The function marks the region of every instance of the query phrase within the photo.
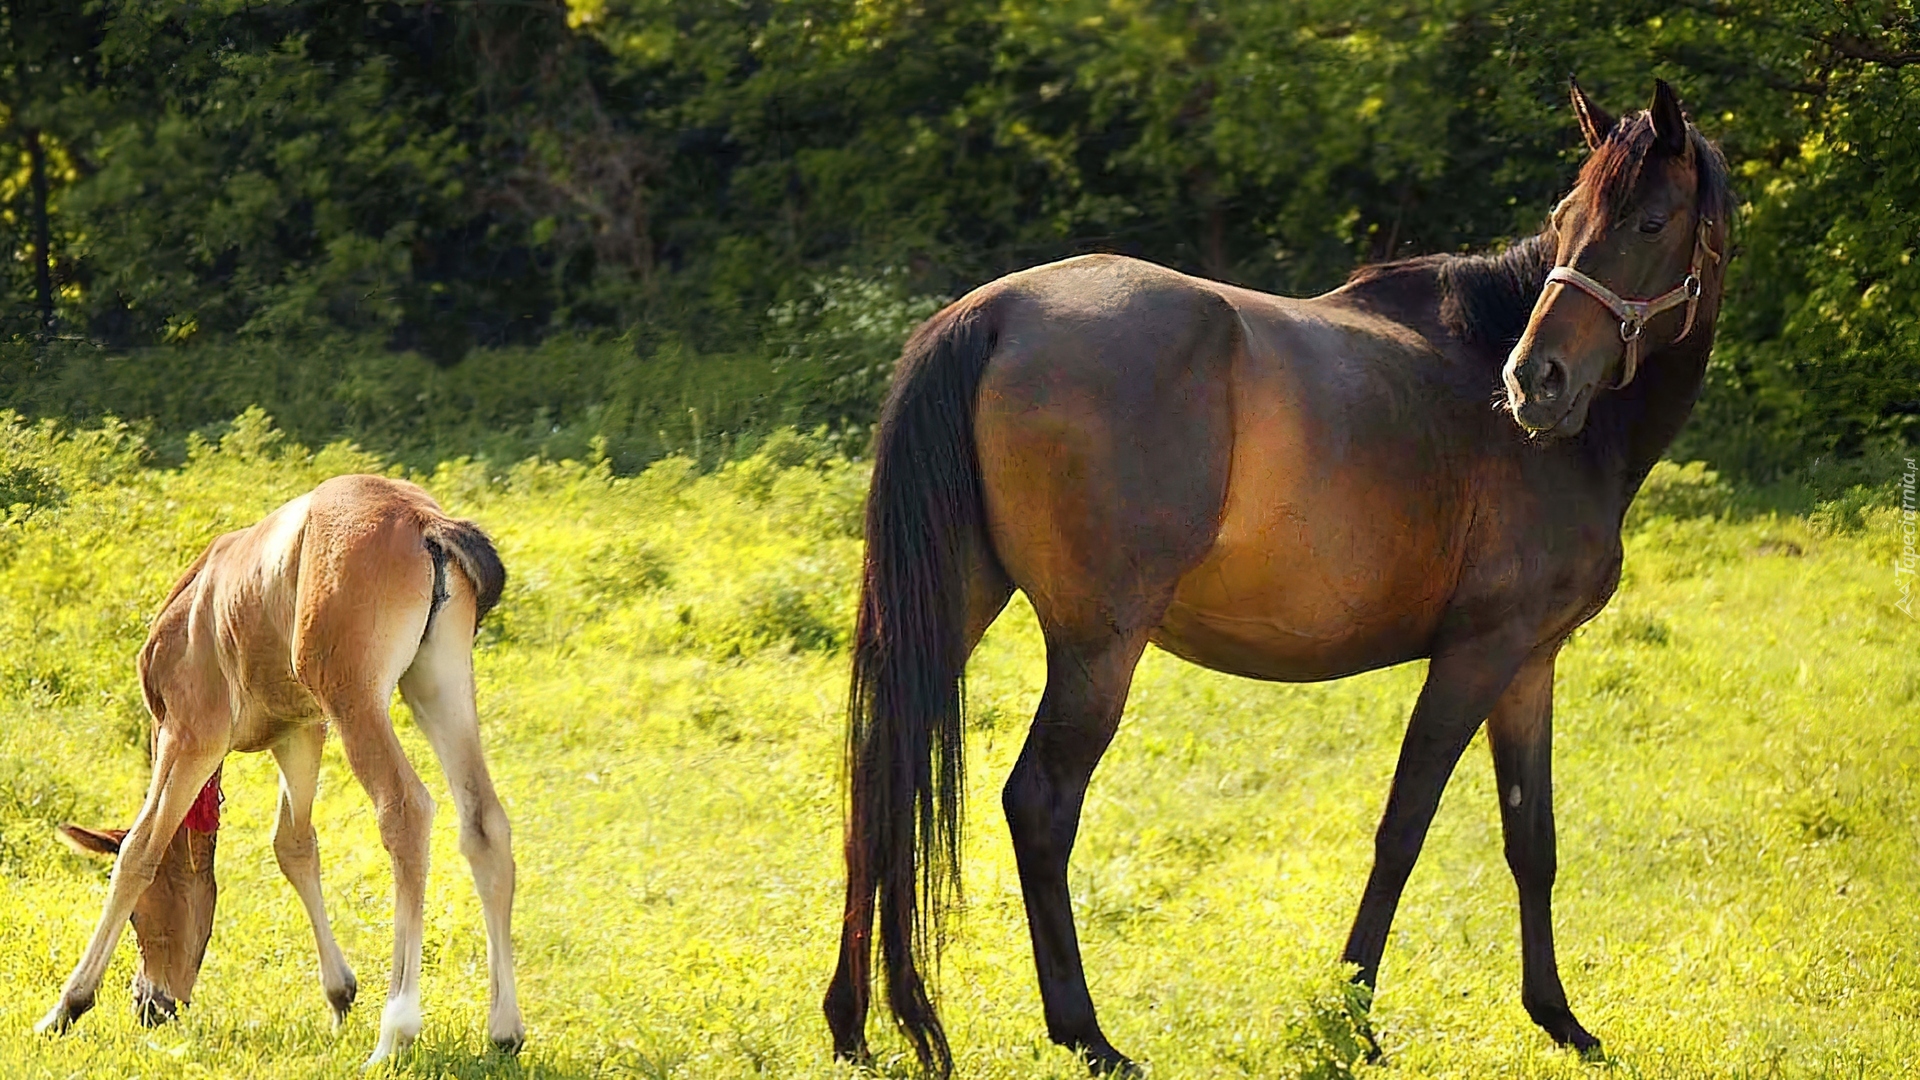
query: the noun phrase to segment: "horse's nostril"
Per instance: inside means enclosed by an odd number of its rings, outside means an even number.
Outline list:
[[[1548,359],[1544,364],[1544,371],[1536,388],[1536,396],[1543,402],[1550,402],[1558,399],[1564,392],[1567,385],[1567,377],[1566,370],[1560,362]]]

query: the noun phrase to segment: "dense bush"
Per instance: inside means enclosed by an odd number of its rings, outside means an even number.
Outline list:
[[[906,294],[901,275],[839,273],[816,281],[807,295],[774,309],[765,347],[703,354],[677,342],[648,344],[632,335],[564,334],[531,345],[475,350],[454,366],[441,366],[415,353],[391,353],[376,339],[336,334],[226,339],[185,346],[115,350],[84,343],[0,345],[0,401],[31,414],[83,421],[111,416],[138,418],[163,458],[178,458],[188,432],[216,429],[248,407],[261,406],[300,441],[320,445],[345,436],[420,468],[457,455],[510,463],[535,454],[553,459],[602,455],[627,474],[664,455],[681,454],[707,466],[748,453],[771,433],[789,427],[822,434],[848,453],[860,453],[899,344],[915,325],[940,306],[939,298]]]
[[[542,0],[521,4],[22,0],[1,10],[0,61],[15,88],[6,130],[20,157],[0,188],[14,258],[0,261],[8,332],[179,350],[91,359],[44,349],[8,360],[0,401],[28,411],[151,418],[171,436],[260,402],[312,439],[348,435],[402,451],[578,453],[592,434],[606,436],[623,468],[672,448],[708,455],[789,423],[861,429],[899,330],[929,305],[1006,271],[1081,250],[1121,250],[1263,289],[1315,292],[1369,259],[1487,245],[1532,230],[1571,178],[1580,149],[1564,100],[1569,70],[1619,111],[1645,100],[1653,75],[1671,79],[1733,163],[1744,207],[1710,391],[1681,451],[1751,477],[1913,444],[1920,407],[1920,279],[1912,261],[1920,228],[1920,36],[1910,4],[1573,2],[1201,2]],[[843,320],[842,299],[886,318]]]

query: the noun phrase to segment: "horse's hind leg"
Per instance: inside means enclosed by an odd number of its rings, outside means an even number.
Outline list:
[[[1531,1018],[1559,1044],[1569,1045],[1586,1054],[1600,1045],[1573,1016],[1558,972],[1551,917],[1551,895],[1557,871],[1551,769],[1554,656],[1550,653],[1531,659],[1512,682],[1489,718],[1488,733],[1496,774],[1507,859],[1518,889],[1523,957],[1523,1003]]]
[[[869,1058],[864,1028],[870,1004],[872,939],[877,884],[870,873],[870,860],[851,850],[846,861],[849,870],[838,962],[822,1006],[834,1039],[836,1059],[865,1063]],[[1014,587],[980,538],[970,558],[964,652],[969,656],[1010,599]],[[859,842],[851,832],[846,841],[850,845]]]
[[[311,818],[326,728],[319,723],[298,725],[272,748],[282,779],[277,819],[273,839],[277,864],[298,895],[312,925],[319,956],[322,987],[337,1024],[344,1019],[357,994],[357,982],[332,933],[322,894],[316,835]]]
[[[1148,638],[1145,630],[1072,642],[1050,629],[1048,635],[1048,679],[1035,721],[1002,795],[1015,850],[1050,1039],[1080,1052],[1095,1073],[1127,1069],[1131,1063],[1109,1043],[1098,1024],[1084,974],[1068,889],[1067,870],[1090,777],[1117,729],[1135,668]]]
[[[399,682],[400,690],[435,752],[448,779],[459,818],[461,851],[469,861],[483,910],[491,985],[488,1035],[497,1047],[510,1052],[520,1049],[526,1034],[517,999],[511,937],[511,912],[515,888],[515,868],[508,820],[486,767],[478,726],[471,648],[474,606],[470,590],[459,587],[436,618],[413,664]]]
[[[379,1040],[367,1064],[372,1065],[409,1046],[421,1030],[420,974],[424,915],[424,895],[434,803],[419,776],[408,761],[392,727],[386,703],[390,692],[365,692],[342,701],[321,699],[329,715],[335,719],[348,762],[375,805],[382,842],[390,854],[395,885],[393,961],[389,995],[382,1014]]]

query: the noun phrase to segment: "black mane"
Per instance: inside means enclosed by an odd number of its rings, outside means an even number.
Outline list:
[[[1444,257],[1436,270],[1441,289],[1440,318],[1450,331],[1467,344],[1495,346],[1502,354],[1521,338],[1554,261],[1553,237],[1544,232],[1519,242],[1498,253]]]
[[[1347,288],[1374,286],[1392,290],[1392,282],[1416,281],[1437,285],[1439,295],[1438,318],[1445,329],[1467,345],[1495,348],[1502,356],[1521,336],[1553,262],[1553,236],[1545,231],[1494,253],[1459,255],[1424,255],[1361,267],[1348,277]]]

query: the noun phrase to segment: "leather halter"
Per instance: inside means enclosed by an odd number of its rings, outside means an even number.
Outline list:
[[[1613,389],[1625,388],[1638,373],[1640,339],[1646,326],[1653,318],[1683,303],[1687,306],[1685,323],[1673,342],[1677,343],[1687,337],[1694,325],[1697,307],[1703,289],[1701,273],[1708,267],[1719,262],[1722,255],[1711,247],[1707,237],[1713,221],[1702,216],[1696,231],[1696,240],[1687,276],[1679,285],[1654,298],[1637,300],[1623,298],[1603,284],[1571,266],[1556,266],[1548,273],[1546,280],[1575,286],[1594,298],[1620,319],[1619,332],[1625,348],[1622,375]]]

